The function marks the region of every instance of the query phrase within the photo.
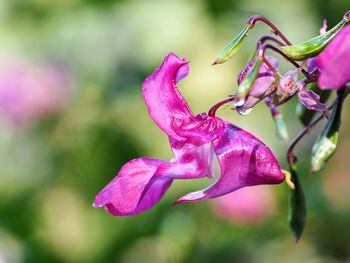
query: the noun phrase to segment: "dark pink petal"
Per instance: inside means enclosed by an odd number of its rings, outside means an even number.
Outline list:
[[[319,85],[321,89],[338,89],[344,86],[344,84],[350,80],[350,25],[342,29],[325,49],[317,58],[315,62],[321,73],[318,80]]]
[[[182,120],[194,117],[188,105],[176,87],[176,81],[185,77],[188,73],[189,69],[188,64],[185,59],[181,59],[173,53],[170,53],[164,60],[162,64],[145,80],[142,87],[143,97],[150,115],[155,122],[165,133],[171,137],[179,139],[181,138],[173,131],[172,124],[173,118]]]
[[[190,193],[178,199],[176,203],[187,202],[191,202],[209,198],[213,198],[227,194],[243,187],[264,184],[276,184],[280,183],[284,180],[284,176],[275,157],[268,147],[252,135],[245,131],[231,124],[226,123],[226,129],[224,135],[214,141],[214,149],[220,165],[221,171],[220,178],[212,185],[206,189],[199,191]]]
[[[166,166],[170,169],[166,172],[162,172],[163,175],[170,172],[172,175],[169,175],[174,179],[190,179],[206,177],[211,177],[213,173],[213,162],[214,150],[211,142],[203,142],[194,138],[183,141],[178,141],[170,139],[171,148],[175,156],[171,161],[171,165],[167,164],[162,165],[162,169]],[[177,170],[177,172],[172,172],[170,171]]]
[[[158,182],[157,186],[152,188],[153,191],[143,199],[140,200],[145,188],[154,175],[159,166],[164,163],[164,161],[148,158],[138,158],[130,161],[124,165],[118,174],[95,198],[94,207],[96,208],[104,206],[109,213],[116,216],[133,215],[152,207],[162,196],[168,188],[172,181],[167,179]]]
[[[211,143],[203,143],[201,140],[191,139],[184,141],[178,141],[170,139],[171,146],[175,156],[171,162],[165,162],[160,160],[148,158],[141,158],[133,160],[124,165],[117,176],[96,196],[94,206],[95,208],[104,206],[109,213],[115,216],[120,216],[135,215],[152,207],[158,202],[170,186],[174,179],[193,179],[211,176],[213,167],[213,148]]]
[[[178,119],[174,118],[172,123],[172,127],[175,133],[183,138],[195,138],[199,139],[203,141],[209,142],[222,135],[224,128],[224,122],[219,119],[214,117],[210,117],[205,113],[200,113],[196,117],[192,117],[187,119]]]
[[[299,101],[308,109],[317,111],[322,112],[326,110],[327,110],[327,108],[326,104],[321,103],[320,100],[320,96],[311,90],[302,89],[302,90],[298,92]]]

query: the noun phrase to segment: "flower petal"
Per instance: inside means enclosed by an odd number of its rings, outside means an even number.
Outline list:
[[[152,194],[148,195],[145,199],[141,200],[142,193],[150,180],[151,180],[159,166],[164,163],[164,161],[148,158],[138,158],[130,161],[124,165],[116,177],[95,197],[94,208],[105,206],[107,211],[114,216],[134,215],[151,207],[159,200],[171,184],[171,180],[164,180],[155,187],[154,188]]]
[[[226,129],[223,136],[214,141],[214,149],[218,159],[221,169],[221,176],[215,183],[206,189],[199,191],[190,193],[177,200],[176,203],[187,202],[192,202],[204,199],[213,198],[227,194],[243,187],[264,184],[275,184],[280,183],[284,180],[284,176],[275,157],[268,147],[252,135],[245,131],[231,124],[226,123]]]
[[[192,117],[187,119],[178,119],[174,118],[172,123],[172,127],[176,134],[182,137],[187,139],[192,138],[196,138],[202,141],[210,142],[211,141],[222,135],[224,128],[224,123],[221,119],[214,117],[210,117],[205,113],[200,113],[196,117]]]
[[[342,29],[325,49],[316,59],[315,63],[321,72],[318,81],[319,85],[321,89],[338,89],[342,87],[346,82],[350,80],[350,24]]]
[[[157,159],[145,158],[134,159],[123,166],[119,173],[96,197],[94,205],[95,208],[104,206],[109,213],[115,216],[121,216],[134,215],[144,211],[150,208],[156,204],[168,189],[174,179],[192,179],[212,176],[213,162],[213,148],[211,142],[204,143],[200,140],[194,139],[189,139],[185,141],[177,141],[170,138],[170,142],[175,156],[171,162],[165,162]]]
[[[326,104],[321,103],[320,100],[320,96],[311,90],[302,89],[302,90],[298,92],[299,101],[308,109],[317,111],[322,112],[326,110],[327,110],[327,108]]]
[[[155,122],[168,136],[179,139],[181,138],[173,131],[171,123],[174,118],[182,120],[194,117],[187,103],[176,87],[176,81],[177,81],[185,77],[189,71],[188,63],[185,59],[181,59],[173,53],[170,53],[164,60],[162,64],[145,80],[142,87],[143,97],[148,109],[150,115]]]

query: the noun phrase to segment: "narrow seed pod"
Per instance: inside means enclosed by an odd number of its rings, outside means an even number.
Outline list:
[[[317,112],[317,111],[312,110],[308,110],[303,104],[298,101],[296,108],[296,112],[299,119],[304,126],[307,126],[311,121]],[[330,96],[332,91],[330,90],[323,90],[319,89],[317,82],[314,82],[309,84],[304,88],[311,90],[320,96],[320,102],[325,103],[326,103]]]
[[[226,46],[223,50],[219,52],[213,64],[213,65],[217,64],[221,64],[225,62],[229,59],[235,54],[236,54],[242,45],[243,41],[244,41],[248,34],[248,31],[252,28],[247,25],[246,25],[242,31],[228,44]]]
[[[312,149],[311,172],[317,172],[323,169],[326,163],[333,155],[335,153],[338,140],[339,133],[339,129],[341,122],[341,116],[342,108],[345,96],[344,97],[345,91],[343,87],[338,93],[336,101],[330,117],[324,129],[321,134],[316,141]]]
[[[307,210],[306,209],[306,202],[304,193],[300,182],[298,177],[295,165],[290,165],[291,180],[294,186],[294,190],[291,191],[288,221],[292,231],[295,242],[297,242],[301,237],[305,226]]]
[[[281,49],[283,52],[291,58],[298,61],[306,59],[312,57],[317,56],[327,45],[344,26],[345,24],[349,22],[344,15],[344,19],[331,29],[325,33],[319,35],[300,44],[288,46],[282,46]]]
[[[261,57],[257,57],[256,61],[239,85],[236,92],[236,98],[234,102],[234,107],[240,107],[244,105],[245,101],[245,99],[258,76],[260,66],[262,62],[262,58]]]

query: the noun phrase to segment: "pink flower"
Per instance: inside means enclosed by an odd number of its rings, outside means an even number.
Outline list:
[[[213,176],[213,159],[215,154],[219,162],[221,171],[220,177],[214,184],[203,190],[190,193],[178,199],[176,203],[196,201],[221,196],[243,187],[262,184],[276,184],[284,181],[284,176],[275,157],[266,145],[249,133],[233,125],[214,116],[209,116],[204,113],[194,115],[176,87],[176,82],[185,77],[189,71],[189,66],[185,59],[181,59],[171,52],[159,67],[144,81],[142,89],[144,99],[150,115],[156,124],[168,135],[171,148],[175,156],[170,162],[149,158],[140,158],[132,160],[124,165],[118,174],[95,198],[94,207],[104,207],[111,214],[117,216],[134,215],[153,207],[160,199],[170,186],[174,179],[193,179]]]
[[[332,41],[319,56],[315,59],[315,65],[320,69],[320,75],[318,79],[318,83],[321,89],[338,89],[344,86],[350,79],[350,25],[343,28],[335,37]]]
[[[20,60],[4,60],[0,67],[0,112],[6,119],[19,126],[23,125],[33,120],[58,110],[64,105],[68,94],[69,88],[68,82],[66,76],[57,68],[50,65],[45,67],[41,66],[36,66]]]
[[[276,208],[274,196],[272,190],[267,186],[256,186],[254,187],[247,187],[226,195],[218,198],[213,201],[213,206],[215,214],[219,217],[229,222],[236,224],[255,224],[260,223],[272,216]]]

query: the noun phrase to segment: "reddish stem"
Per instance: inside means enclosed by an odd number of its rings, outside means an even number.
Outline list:
[[[296,160],[297,160],[295,155],[294,154],[294,149],[295,147],[306,134],[321,120],[325,117],[325,114],[321,113],[320,115],[307,126],[297,135],[289,145],[287,151],[287,160],[290,165],[295,165]],[[332,108],[334,105],[334,103],[332,103],[329,107],[328,105],[328,110],[332,109]]]
[[[274,42],[280,46],[285,46],[285,44],[276,38],[270,35],[263,35],[257,42],[257,49],[259,49],[259,47],[267,41],[269,41],[269,40]]]
[[[284,42],[288,45],[292,45],[292,44],[284,35],[274,24],[265,17],[264,16],[256,15],[249,18],[247,24],[251,29],[257,21],[260,21],[264,23],[270,27],[273,31],[276,34],[281,37]]]
[[[270,70],[274,75],[277,80],[279,80],[280,75],[276,70],[264,56],[263,58],[263,62]]]
[[[258,56],[263,57],[265,53],[266,49],[269,49],[277,53],[282,56],[289,62],[295,66],[296,68],[300,68],[300,66],[297,62],[290,58],[282,51],[276,47],[272,45],[268,44],[264,44],[259,48],[258,52]],[[305,75],[308,80],[313,80],[313,78],[308,72],[303,69],[300,71]]]
[[[208,112],[208,116],[214,117],[216,113],[217,110],[222,106],[228,103],[233,101],[235,98],[235,96],[231,96],[231,97],[224,99],[220,101],[213,106],[212,106]]]

